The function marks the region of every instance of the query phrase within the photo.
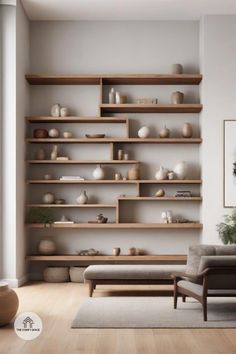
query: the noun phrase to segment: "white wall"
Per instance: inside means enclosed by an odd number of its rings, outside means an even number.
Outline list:
[[[203,191],[203,196],[204,200],[202,208],[202,217],[204,228],[202,238],[202,243],[220,243],[216,228],[216,224],[222,220],[222,215],[232,212],[231,209],[223,209],[223,119],[236,119],[236,109],[235,100],[236,90],[235,86],[236,78],[235,62],[236,50],[236,16],[205,16],[201,22],[201,34],[200,38],[201,50],[201,71],[203,75],[201,98],[204,108],[201,117],[201,122],[203,142],[201,152],[202,163]]]

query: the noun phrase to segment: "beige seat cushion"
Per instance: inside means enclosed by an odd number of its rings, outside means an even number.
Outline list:
[[[92,265],[87,268],[84,273],[84,280],[106,279],[113,280],[111,279],[121,280],[152,279],[152,280],[159,279],[171,279],[171,274],[174,272],[184,272],[186,267],[185,265]]]

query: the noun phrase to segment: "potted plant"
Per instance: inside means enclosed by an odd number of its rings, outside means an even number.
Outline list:
[[[230,215],[225,215],[224,218],[224,222],[217,224],[217,229],[220,238],[224,244],[236,244],[236,209],[233,209],[232,214]]]
[[[30,210],[28,215],[28,219],[30,223],[40,223],[44,224],[45,227],[50,227],[52,223],[53,223],[55,219],[54,214],[54,210],[53,212],[52,208],[34,208]]]

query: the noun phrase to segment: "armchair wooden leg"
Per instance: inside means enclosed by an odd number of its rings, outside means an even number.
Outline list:
[[[202,305],[203,307],[203,315],[204,321],[207,321],[207,297],[205,297],[204,296]]]
[[[178,294],[177,283],[176,281],[174,284],[174,309],[178,309],[177,308]]]
[[[93,293],[94,288],[95,290],[96,285],[94,285],[93,281],[90,280],[89,283],[89,297],[92,297]]]
[[[182,302],[186,302],[186,295],[182,295]]]

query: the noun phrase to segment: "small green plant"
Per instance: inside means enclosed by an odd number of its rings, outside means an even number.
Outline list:
[[[28,215],[28,219],[30,223],[35,223],[52,224],[55,219],[54,215],[54,211],[50,208],[34,208],[30,210]]]
[[[236,209],[233,209],[232,214],[230,215],[225,215],[224,218],[224,222],[217,224],[217,229],[220,238],[224,244],[236,244]]]

